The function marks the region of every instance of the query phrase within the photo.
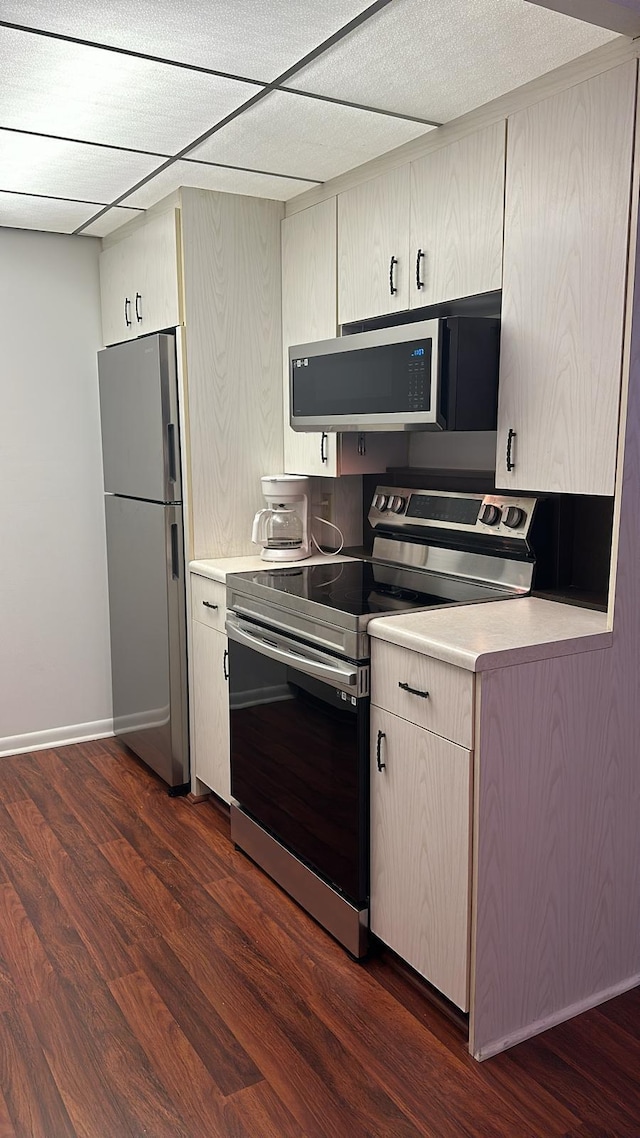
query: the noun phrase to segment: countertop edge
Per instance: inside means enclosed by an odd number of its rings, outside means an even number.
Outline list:
[[[611,646],[613,635],[611,631],[606,631],[556,640],[521,645],[485,652],[446,643],[422,633],[414,632],[389,626],[383,616],[370,622],[368,630],[372,637],[398,645],[475,673],[483,672],[521,664],[605,649]]]

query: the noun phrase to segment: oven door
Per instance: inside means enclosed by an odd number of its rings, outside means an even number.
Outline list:
[[[351,903],[362,908],[368,899],[368,665],[353,663],[316,650],[277,631],[228,614],[231,754],[231,794],[241,809],[275,839]]]

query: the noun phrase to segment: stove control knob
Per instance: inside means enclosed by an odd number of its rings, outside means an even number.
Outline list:
[[[526,519],[526,512],[519,507],[515,506],[508,506],[505,512],[503,519],[504,525],[511,529],[517,529],[521,527]]]
[[[482,508],[479,519],[481,523],[490,526],[494,526],[500,521],[501,515],[501,511],[498,506],[487,502]]]
[[[376,509],[380,511],[384,510],[387,504],[387,498],[385,495],[377,494],[374,498],[373,505]]]
[[[398,496],[394,496],[390,501],[389,505],[392,510],[397,514],[402,512],[406,504],[406,500],[402,497]]]

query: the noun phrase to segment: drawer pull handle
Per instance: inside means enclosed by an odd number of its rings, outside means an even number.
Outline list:
[[[386,768],[386,764],[381,761],[381,748],[382,740],[386,738],[386,734],[379,730],[378,729],[377,738],[376,754],[377,768],[379,772]]]
[[[429,697],[429,692],[416,689],[411,686],[405,682],[399,682],[398,685],[399,688],[409,693],[420,697],[425,699]]]
[[[218,610],[219,606],[203,599],[202,604],[206,607],[214,610]]]

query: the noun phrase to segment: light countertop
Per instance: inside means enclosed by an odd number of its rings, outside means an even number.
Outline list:
[[[367,630],[372,637],[403,646],[474,672],[479,672],[549,658],[608,648],[612,639],[605,613],[532,597],[523,597],[372,619]]]
[[[306,565],[350,561],[355,559],[341,554],[333,556],[315,554],[305,559],[294,561],[266,561],[258,555],[252,555],[240,557],[190,561],[189,568],[191,572],[224,583],[228,574],[291,567],[297,565]]]

